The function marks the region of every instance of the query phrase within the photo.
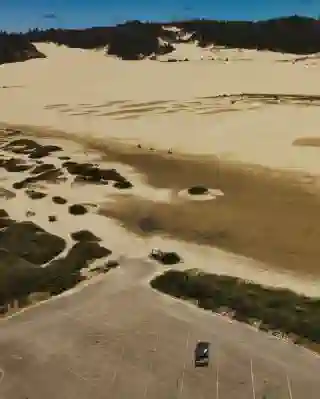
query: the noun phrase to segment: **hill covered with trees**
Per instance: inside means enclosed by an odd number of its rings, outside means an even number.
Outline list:
[[[5,32],[0,32],[0,64],[19,62],[25,61],[30,59],[39,58],[45,58],[45,55],[38,51],[36,47],[29,41],[27,37],[20,34],[15,34],[13,33],[9,34]]]
[[[96,27],[84,29],[52,29],[44,30],[34,29],[24,33],[9,34],[4,32],[0,33],[0,64],[5,63],[23,61],[33,58],[46,57],[38,52],[31,42],[50,42],[75,48],[92,49],[105,47],[108,54],[114,55],[122,59],[135,60],[149,56],[169,53],[173,51],[177,42],[193,42],[202,47],[213,45],[248,49],[267,50],[298,54],[307,54],[320,52],[320,20],[301,16],[292,16],[262,21],[221,21],[200,19],[170,22],[150,22],[130,21],[116,26]]]
[[[262,21],[236,21],[192,20],[159,23],[131,21],[112,27],[96,27],[79,30],[50,29],[46,30],[33,30],[26,33],[23,37],[32,42],[51,42],[77,48],[91,49],[101,47],[108,47],[108,53],[124,59],[139,59],[154,54],[161,54],[171,52],[174,48],[175,43],[191,41],[202,47],[214,44],[220,46],[239,48],[263,50],[300,54],[308,54],[320,51],[320,20],[306,17],[293,16]]]

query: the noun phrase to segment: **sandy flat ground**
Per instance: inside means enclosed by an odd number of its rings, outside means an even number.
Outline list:
[[[0,341],[0,397],[4,399],[15,399],[28,397],[36,399],[45,397],[51,399],[64,397],[85,399],[91,396],[97,398],[113,397],[118,398],[202,398],[241,399],[270,397],[281,398],[318,398],[320,359],[308,351],[254,330],[248,326],[199,310],[192,306],[151,291],[145,283],[154,271],[152,265],[138,260],[128,260],[98,283],[85,288],[73,295],[55,299],[12,318],[1,322]],[[210,367],[195,369],[193,363],[193,351],[197,340],[208,340],[211,344]]]
[[[21,193],[14,200],[2,202],[12,217],[23,219],[27,208],[36,208],[35,221],[48,230],[64,236],[85,225],[96,231],[116,254],[144,256],[154,247],[180,252],[185,260],[185,267],[195,266],[220,273],[230,274],[277,286],[285,286],[310,295],[320,295],[318,258],[318,228],[320,216],[317,196],[319,184],[318,173],[320,169],[318,133],[319,121],[318,74],[320,66],[316,57],[295,63],[289,62],[294,56],[262,52],[219,49],[200,51],[192,45],[182,45],[178,50],[180,55],[186,54],[191,62],[171,63],[153,61],[125,62],[104,56],[101,51],[89,51],[59,47],[52,44],[36,44],[49,58],[1,66],[0,73],[1,120],[5,123],[21,125],[53,144],[63,143],[67,155],[84,160],[97,159],[122,170],[134,182],[134,189],[119,199],[116,191],[97,187],[75,187],[67,183],[46,188],[50,194],[65,193],[71,202],[77,200],[98,204],[106,217],[99,216],[94,210],[80,219],[70,218],[65,210],[54,208],[49,198],[30,203]],[[224,197],[202,203],[181,199],[180,191],[197,184],[203,184],[223,191]],[[139,219],[151,216],[161,226],[149,235],[137,230]],[[46,215],[58,211],[61,220],[54,224],[48,222]],[[2,187],[10,187],[17,176],[6,177]],[[208,60],[208,52],[217,59]],[[128,233],[123,226],[133,231]],[[49,157],[46,162],[54,161]]]

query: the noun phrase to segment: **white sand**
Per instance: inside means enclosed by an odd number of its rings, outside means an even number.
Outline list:
[[[317,59],[302,61],[295,64],[277,61],[295,57],[266,52],[227,50],[214,49],[213,57],[228,57],[230,62],[199,60],[202,54],[205,59],[208,55],[208,50],[199,51],[194,45],[182,44],[178,51],[186,50],[186,56],[194,60],[189,62],[169,63],[152,61],[126,62],[107,57],[100,51],[89,51],[59,47],[52,44],[40,44],[36,46],[49,58],[0,66],[0,86],[24,86],[0,89],[1,120],[8,123],[44,126],[62,130],[78,136],[89,134],[99,139],[114,138],[127,142],[153,146],[154,148],[200,154],[216,154],[224,158],[259,164],[275,168],[301,169],[311,173],[320,173],[320,148],[312,148],[292,146],[293,141],[302,137],[319,137],[320,113],[318,107],[300,107],[296,105],[261,105],[258,100],[253,109],[230,113],[200,114],[206,110],[218,110],[230,106],[228,100],[197,99],[199,97],[246,92],[259,93],[281,93],[320,94],[320,82],[318,78],[320,67]],[[15,200],[0,200],[13,218],[25,219],[25,211],[36,206],[36,217],[31,219],[53,233],[68,237],[68,233],[85,227],[103,238],[103,243],[117,254],[136,257],[146,257],[153,247],[178,251],[185,259],[184,267],[198,267],[220,273],[230,274],[277,286],[285,286],[310,295],[320,295],[320,284],[314,281],[269,271],[267,267],[247,259],[225,253],[219,250],[192,245],[158,237],[145,240],[128,233],[114,222],[91,213],[80,217],[69,216],[66,207],[52,204],[49,197],[38,201],[30,201],[22,192]],[[46,190],[52,195],[62,195],[75,202],[103,202],[111,192],[105,188],[90,186],[90,189],[70,187],[69,182],[56,186],[47,186]],[[167,201],[171,194],[164,190],[156,190],[145,185],[132,171],[130,178],[139,194],[153,199]],[[146,113],[141,113],[138,119],[124,119],[136,114],[131,110],[138,107],[136,103],[146,103],[160,100],[171,100],[168,104],[143,104],[139,107],[145,111],[152,106],[165,107]],[[106,107],[109,101],[128,100],[126,113],[119,114],[119,103]],[[83,155],[68,142],[68,154],[78,152],[78,157],[90,160],[92,155]],[[51,214],[58,214],[58,222],[49,224],[47,217]],[[9,188],[15,176],[11,175],[10,180],[1,183],[2,187]],[[181,104],[185,107],[177,113],[172,112]],[[85,111],[95,111],[91,114],[79,115]],[[246,108],[235,103],[234,107]],[[55,139],[54,144],[60,143]]]
[[[320,83],[318,77],[320,65],[316,58],[314,67],[304,68],[307,61],[294,64],[276,61],[282,58],[289,59],[293,57],[267,52],[258,53],[253,51],[218,50],[231,59],[228,63],[200,60],[199,51],[194,44],[180,44],[188,49],[187,54],[194,53],[197,60],[183,63],[164,63],[153,61],[125,62],[104,56],[101,51],[90,51],[60,47],[50,44],[40,44],[36,46],[47,55],[48,59],[32,60],[25,63],[3,65],[0,70],[0,85],[23,85],[23,88],[0,89],[1,120],[7,122],[50,126],[78,134],[89,132],[98,137],[108,137],[146,143],[157,148],[172,148],[190,153],[214,153],[227,158],[274,167],[303,169],[311,173],[320,173],[319,149],[292,146],[293,141],[302,137],[318,137],[320,115],[318,107],[304,107],[280,105],[259,106],[259,101],[255,109],[242,112],[200,115],[200,107],[215,109],[217,101],[195,99],[199,97],[246,92],[259,93],[289,93],[320,94]],[[129,99],[128,108],[132,108],[132,103],[165,100],[174,101],[167,106],[170,111],[175,107],[174,102],[189,103],[194,100],[204,104],[193,105],[199,109],[158,115],[157,111],[143,115],[138,119],[114,119],[114,115],[100,115],[107,112],[119,111],[119,104],[107,109],[106,102]],[[44,109],[53,104],[66,104],[60,108]],[[87,111],[93,114],[77,115]],[[249,57],[252,61],[240,61]]]

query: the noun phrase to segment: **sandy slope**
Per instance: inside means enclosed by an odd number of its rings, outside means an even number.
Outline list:
[[[36,46],[49,57],[18,64],[1,66],[0,75],[0,85],[8,87],[0,89],[1,119],[5,123],[41,126],[59,129],[74,135],[99,138],[100,142],[109,139],[120,139],[126,143],[152,147],[166,150],[171,147],[174,153],[180,151],[191,154],[215,154],[224,159],[254,163],[274,168],[302,169],[307,172],[316,173],[320,172],[319,149],[291,145],[296,139],[317,137],[320,118],[318,106],[305,99],[300,105],[289,101],[279,104],[275,101],[267,104],[263,99],[234,98],[239,101],[232,103],[229,98],[209,98],[218,94],[261,93],[281,93],[316,94],[320,91],[318,61],[304,61],[294,64],[278,60],[291,60],[292,56],[263,52],[228,50],[215,49],[215,57],[229,58],[228,64],[221,60],[200,60],[201,52],[190,45],[182,45],[178,50],[194,61],[182,63],[170,63],[150,61],[125,62],[104,56],[101,51],[89,51],[59,47],[52,44],[40,44]],[[231,274],[278,286],[285,286],[314,295],[320,295],[320,287],[313,277],[304,280],[279,271],[268,271],[268,266],[215,249],[158,237],[146,239],[128,233],[113,221],[91,213],[78,219],[72,218],[62,211],[57,224],[48,224],[46,214],[57,209],[49,208],[49,200],[45,199],[32,204],[37,207],[35,221],[49,230],[67,236],[69,232],[88,226],[117,254],[127,254],[138,257],[145,257],[152,247],[179,251],[186,260],[184,267],[201,267],[215,272]],[[98,188],[71,188],[65,185],[47,188],[52,196],[62,192],[71,201],[77,198],[91,202],[105,201],[110,192],[100,192]],[[131,171],[131,179],[136,187],[133,194],[150,199],[167,200],[168,192],[147,186]],[[26,210],[31,206],[26,199],[20,196],[5,205],[12,217],[23,218]],[[67,155],[74,153],[73,143],[63,143]],[[7,180],[4,186],[11,184],[13,180]],[[89,155],[84,154],[85,159],[91,159]],[[55,138],[53,144],[60,144]]]
[[[163,63],[151,61],[133,62],[123,62],[103,56],[101,51],[96,52],[58,47],[52,44],[39,44],[38,49],[47,55],[48,59],[36,60],[25,63],[3,66],[0,71],[0,85],[22,85],[22,88],[2,89],[0,93],[2,120],[8,122],[51,126],[79,134],[89,131],[99,136],[146,142],[157,148],[173,147],[177,150],[196,153],[215,153],[224,157],[262,164],[273,167],[302,168],[311,172],[319,172],[318,150],[292,146],[292,142],[298,138],[317,136],[317,128],[320,118],[317,106],[264,105],[258,100],[244,106],[221,99],[198,98],[220,94],[257,93],[283,93],[318,94],[318,60],[301,62],[295,64],[278,61],[293,57],[265,52],[257,54],[253,51],[215,50],[230,58],[230,62],[199,60],[199,50],[193,45],[181,44],[187,56],[194,55],[198,60],[182,63]],[[218,113],[210,117],[210,112],[222,107],[228,109],[249,108],[250,111]],[[129,102],[124,104],[106,104],[118,100]],[[172,101],[168,103],[150,103],[164,100]],[[304,65],[313,63],[308,68]],[[202,114],[205,109],[208,113]]]

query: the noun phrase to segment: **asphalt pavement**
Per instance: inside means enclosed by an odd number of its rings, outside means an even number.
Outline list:
[[[0,335],[0,399],[107,399],[145,398],[156,399],[201,399],[320,399],[320,357],[305,349],[255,330],[251,327],[199,309],[192,305],[170,298],[152,290],[146,282],[153,271],[152,265],[138,260],[126,261],[119,269],[115,269],[98,281],[76,292],[56,298],[1,322]],[[193,360],[194,348],[198,340],[211,341],[210,364],[208,368],[195,368]]]

